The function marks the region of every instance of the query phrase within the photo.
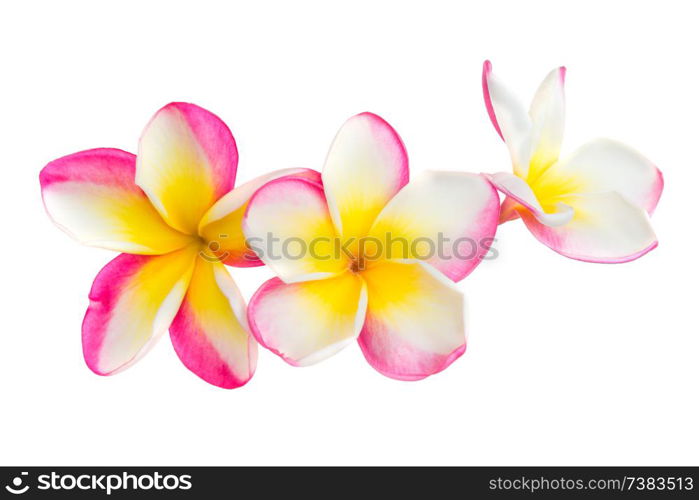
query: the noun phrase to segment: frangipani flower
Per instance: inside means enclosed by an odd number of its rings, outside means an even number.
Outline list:
[[[458,281],[471,272],[487,251],[498,224],[499,202],[497,192],[483,176],[457,172],[431,172],[408,184],[408,159],[402,141],[390,125],[376,115],[365,112],[346,121],[330,148],[320,181],[297,178],[276,179],[258,190],[249,202],[243,225],[248,241],[262,241],[260,258],[280,276],[265,283],[252,298],[248,310],[249,323],[256,340],[295,367],[312,364],[332,355],[356,339],[369,363],[382,374],[401,380],[417,380],[443,370],[465,351],[463,298],[450,281]],[[454,242],[450,249],[438,255],[420,250],[424,247],[434,248],[440,238]],[[381,245],[390,235],[391,241],[405,241],[402,251],[391,255]],[[310,252],[284,252],[284,246],[292,240]]]
[[[252,376],[256,367],[257,345],[248,332],[244,299],[222,263],[241,266],[262,265],[245,245],[240,222],[250,195],[265,182],[283,175],[314,175],[303,169],[280,171],[261,177],[233,190],[238,158],[235,141],[227,126],[215,115],[192,104],[172,103],[158,111],[146,128],[140,140],[138,156],[116,149],[95,149],[70,155],[51,162],[40,173],[43,200],[48,214],[58,226],[81,243],[123,252],[100,271],[90,292],[90,304],[84,319],[82,333],[84,357],[89,368],[101,376],[117,373],[137,361],[169,327],[174,348],[185,366],[207,382],[225,388],[234,388],[245,384]]]
[[[483,71],[483,88],[486,105],[491,121],[510,151],[514,174],[500,173],[489,176],[497,188],[507,196],[501,209],[501,222],[520,217],[537,239],[555,251],[570,258],[591,262],[614,263],[626,262],[640,257],[658,245],[649,221],[663,190],[663,176],[656,166],[637,152],[622,144],[606,139],[599,139],[585,144],[565,159],[558,159],[564,128],[564,89],[565,67],[554,69],[542,82],[533,99],[528,113],[492,73],[490,61],[485,61]]]

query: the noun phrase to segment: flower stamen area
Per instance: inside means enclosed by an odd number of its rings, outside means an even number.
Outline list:
[[[349,269],[352,274],[357,274],[365,269],[366,263],[364,258],[360,256],[361,257],[355,257],[351,259]]]

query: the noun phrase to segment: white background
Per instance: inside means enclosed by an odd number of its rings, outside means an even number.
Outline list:
[[[6,2],[0,9],[0,104],[2,251],[0,351],[0,464],[226,465],[253,464],[699,464],[697,221],[699,80],[697,15],[691,2],[392,2],[125,2],[99,2]],[[367,109],[383,116],[398,130],[407,145],[413,173],[425,169],[484,171],[510,170],[506,149],[490,125],[481,97],[481,63],[491,58],[496,72],[528,101],[541,78],[556,65],[567,65],[568,118],[564,150],[569,152],[591,138],[605,135],[635,146],[662,168],[667,185],[653,221],[660,247],[636,262],[619,265],[586,264],[563,258],[537,242],[518,220],[500,227],[497,246],[501,258],[484,263],[460,285],[470,303],[469,346],[465,355],[442,373],[420,382],[399,382],[381,376],[366,363],[356,345],[312,368],[292,368],[267,351],[261,352],[257,373],[245,388],[227,392],[204,383],[181,365],[166,336],[142,362],[116,377],[101,378],[89,372],[81,356],[80,327],[92,278],[114,254],[78,245],[50,223],[41,206],[38,172],[49,160],[87,148],[109,146],[135,151],[138,136],[152,113],[171,100],[191,101],[214,111],[230,125],[240,148],[238,183],[270,170],[294,166],[320,168],[331,139],[345,118]],[[270,273],[264,269],[231,270],[247,298]]]

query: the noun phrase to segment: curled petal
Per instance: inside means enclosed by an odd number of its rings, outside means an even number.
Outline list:
[[[486,178],[480,175],[457,172],[426,172],[403,188],[388,204],[377,218],[369,234],[386,251],[380,257],[396,259],[418,259],[426,261],[454,281],[460,281],[477,266],[490,247],[498,224],[499,198],[496,191]]]
[[[376,370],[389,377],[401,380],[418,380],[443,370],[462,354],[466,347],[464,309],[464,300],[462,294],[456,290],[450,282],[427,264],[384,262],[367,270],[363,275],[366,282],[369,299],[364,327],[359,338],[359,344],[367,360]]]
[[[560,184],[562,179],[571,179],[577,193],[594,193],[614,191],[620,194],[630,202],[652,214],[663,191],[663,178],[661,172],[653,163],[636,151],[618,142],[607,139],[598,139],[584,145],[571,154],[568,158],[556,164],[543,175],[537,184],[538,189],[551,189]]]
[[[332,278],[287,284],[276,278],[264,283],[250,301],[248,316],[251,329],[259,343],[274,352],[294,366],[306,366],[320,361],[334,354],[356,339],[363,325],[367,303],[366,288],[362,279],[357,275],[348,272]]]
[[[540,203],[535,194],[527,183],[517,176],[503,172],[492,174],[487,174],[487,176],[496,188],[505,194],[507,198],[503,205],[500,220],[501,223],[514,218],[512,212],[518,210],[528,210],[534,218],[543,225],[554,227],[563,225],[569,222],[573,216],[573,208],[561,202],[552,205],[555,211],[551,212],[546,212]]]
[[[514,171],[519,175],[525,177],[528,170],[533,148],[532,125],[530,118],[521,102],[493,75],[491,61],[485,61],[483,66],[482,83],[486,108],[490,118],[496,130],[506,143],[512,159]]]
[[[40,181],[45,208],[53,221],[68,234],[83,244],[134,254],[163,254],[182,248],[191,242],[191,238],[168,226],[152,205],[146,195],[134,182],[136,158],[133,154],[116,149],[103,148],[85,151],[66,156],[51,162],[41,171]]]
[[[121,254],[104,267],[96,277],[89,295],[90,304],[83,322],[82,333],[83,351],[89,369],[100,375],[109,375],[125,369],[139,359],[170,325],[178,310],[186,291],[193,269],[197,250],[194,244],[181,250],[161,256],[145,256]]]
[[[342,272],[349,267],[349,258],[337,248],[337,238],[322,187],[316,183],[299,177],[282,177],[267,183],[261,188],[257,190],[250,200],[243,221],[243,228],[248,246],[253,249],[264,263],[269,266],[287,283],[325,278]]]
[[[535,178],[554,163],[558,159],[564,132],[565,112],[564,84],[566,71],[565,67],[559,67],[550,72],[540,85],[532,101],[529,112],[532,121],[533,151],[528,174],[528,178]]]
[[[229,389],[239,387],[247,383],[254,373],[257,359],[257,344],[248,332],[245,302],[237,287],[222,263],[216,262],[211,263],[199,257],[184,300],[170,328],[170,335],[175,351],[187,368],[207,382],[220,387]]]
[[[619,263],[631,261],[644,255],[657,246],[657,241],[646,212],[641,208],[629,202],[615,191],[606,193],[574,194],[562,197],[562,202],[572,207],[575,214],[570,222],[562,226],[552,227],[542,225],[529,211],[521,211],[520,215],[531,232],[543,243],[555,251],[570,258],[589,262],[608,263]]]
[[[195,105],[184,103],[171,103],[158,111],[147,126],[140,139],[136,173],[136,182],[146,193],[155,207],[171,226],[188,234],[196,234],[199,222],[207,210],[222,196],[233,188],[237,167],[238,155],[234,138],[225,123],[214,114]]]
[[[302,178],[320,185],[321,181],[319,172],[310,169],[290,168],[275,171],[258,177],[237,187],[225,195],[215,203],[202,219],[199,226],[199,234],[208,243],[207,255],[212,261],[216,260],[221,261],[225,264],[238,267],[252,267],[265,265],[246,243],[242,227],[242,221],[251,197],[258,189],[268,182],[283,177]]]
[[[365,236],[376,217],[386,204],[408,181],[409,174],[407,153],[401,139],[393,128],[380,117],[371,113],[362,113],[347,120],[336,136],[329,151],[322,174],[322,178],[332,217],[338,232],[345,238],[358,238]]]

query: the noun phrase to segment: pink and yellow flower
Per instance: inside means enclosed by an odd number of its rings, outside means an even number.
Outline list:
[[[49,163],[39,175],[46,212],[58,226],[81,243],[122,252],[97,274],[89,296],[90,303],[83,322],[82,335],[84,357],[89,368],[99,375],[110,375],[125,369],[139,359],[169,327],[173,347],[185,366],[207,382],[225,388],[242,387],[252,376],[256,367],[257,345],[248,332],[245,303],[238,289],[222,262],[236,266],[263,265],[246,246],[240,223],[249,198],[256,189],[269,180],[286,175],[314,178],[314,172],[301,169],[280,171],[261,177],[233,190],[238,159],[235,141],[228,127],[215,115],[192,104],[172,103],[158,111],[146,128],[140,140],[138,156],[116,149],[95,149],[70,155]]]
[[[537,239],[555,251],[570,258],[591,262],[614,263],[625,262],[638,258],[657,246],[657,240],[649,221],[663,190],[663,177],[658,168],[641,154],[622,144],[606,139],[600,139],[587,143],[562,160],[559,156],[563,136],[565,112],[564,97],[565,67],[553,69],[540,85],[528,111],[493,74],[490,62],[486,61],[483,68],[483,90],[487,109],[493,125],[508,147],[515,175],[499,172],[490,176],[495,186],[506,195],[501,212],[501,223],[520,217]]]
[[[260,242],[260,258],[280,276],[265,283],[252,298],[248,310],[249,325],[256,340],[294,366],[305,366],[323,360],[357,339],[368,362],[382,374],[401,380],[417,380],[443,370],[465,351],[464,299],[451,282],[461,280],[473,270],[487,252],[498,224],[499,202],[497,192],[483,176],[457,172],[429,172],[408,184],[408,159],[402,140],[389,124],[374,114],[364,113],[347,120],[333,141],[320,179],[278,178],[259,189],[249,202],[243,225],[248,240]],[[435,248],[439,239],[457,242],[441,253],[425,252],[424,248]],[[282,247],[292,240],[308,251],[288,255]],[[401,242],[392,255],[386,246],[389,240]]]

